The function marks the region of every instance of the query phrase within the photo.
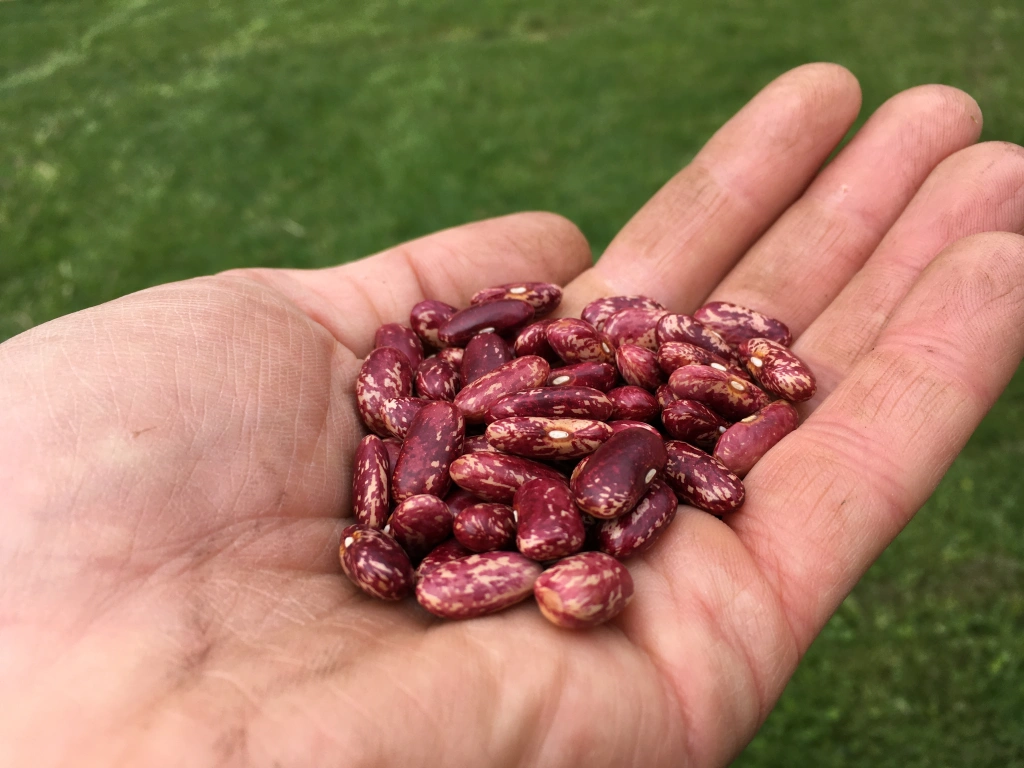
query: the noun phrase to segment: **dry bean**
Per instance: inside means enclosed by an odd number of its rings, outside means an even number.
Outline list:
[[[435,547],[451,536],[454,516],[446,502],[435,496],[423,494],[409,497],[397,505],[388,520],[386,531],[404,548],[413,561],[419,560]]]
[[[661,477],[656,477],[649,489],[632,511],[618,518],[600,521],[597,526],[596,543],[600,550],[619,559],[624,559],[648,551],[675,517],[678,501],[670,486]]]
[[[549,374],[550,366],[545,360],[536,356],[527,356],[514,359],[483,375],[460,391],[454,401],[470,424],[484,422],[484,417],[489,408],[502,398],[513,393],[541,386]]]
[[[731,422],[752,414],[764,407],[770,400],[764,391],[751,382],[720,370],[702,365],[688,365],[676,369],[669,378],[669,385],[673,393],[679,399],[700,401]]]
[[[514,332],[534,318],[534,308],[526,302],[513,299],[503,299],[476,305],[458,311],[447,320],[439,329],[438,336],[442,342],[449,345],[462,346],[478,333],[485,332]]]
[[[709,351],[727,360],[731,360],[734,356],[734,352],[725,339],[717,332],[705,326],[690,316],[682,314],[667,314],[660,320],[656,330],[656,335],[659,346],[671,342],[684,342]]]
[[[566,478],[557,471],[547,466],[525,458],[497,453],[475,453],[463,456],[452,463],[450,470],[453,481],[459,486],[486,501],[505,503],[511,502],[517,489],[528,480],[543,476],[566,484]]]
[[[727,421],[702,403],[691,400],[676,400],[665,407],[662,412],[662,421],[666,432],[674,438],[703,447],[711,448],[730,425]]]
[[[389,347],[382,347],[371,351],[361,366],[356,379],[355,390],[357,408],[366,426],[373,432],[383,437],[391,435],[382,417],[382,407],[386,400],[412,395],[413,370],[404,354],[397,350]]]
[[[574,491],[575,501],[582,511],[602,519],[618,517],[630,511],[644,494],[659,471],[665,466],[666,454],[662,438],[656,434],[652,435],[647,429],[631,428],[614,434],[592,454],[585,469],[577,476]]]
[[[616,362],[621,375],[628,384],[648,390],[653,391],[665,382],[665,377],[658,364],[655,353],[650,350],[640,346],[631,344],[624,344],[616,350]]]
[[[608,395],[592,387],[575,387],[565,386],[539,388],[521,391],[501,398],[488,409],[485,418],[488,423],[501,419],[517,416],[537,416],[555,418],[568,418],[589,419],[601,421],[607,420],[613,414],[613,404]]]
[[[432,549],[422,560],[416,570],[417,576],[421,578],[428,572],[440,565],[473,555],[472,551],[466,548],[455,539],[451,538]]]
[[[410,326],[422,341],[436,348],[444,346],[438,335],[440,327],[457,311],[455,307],[436,300],[425,300],[416,304],[410,312]]]
[[[605,322],[603,330],[618,348],[625,344],[637,345],[653,351],[657,349],[656,329],[660,320],[667,314],[665,310],[633,308],[626,308],[610,316]]]
[[[411,423],[416,414],[431,401],[414,397],[400,397],[384,401],[381,412],[384,423],[391,435],[400,440],[404,439]]]
[[[522,554],[534,560],[547,561],[561,558],[579,551],[585,541],[585,532],[581,515],[574,502],[571,493],[564,483],[538,478],[525,483],[516,493],[513,502],[513,507],[518,516],[516,540],[517,547]]]
[[[430,494],[442,497],[446,494],[450,485],[449,466],[462,454],[465,430],[465,423],[459,410],[452,404],[438,401],[426,405],[414,418],[398,456],[392,482],[392,496],[398,502],[419,494]]]
[[[375,333],[374,348],[388,347],[395,348],[405,355],[414,370],[424,358],[423,347],[419,336],[409,327],[396,323],[388,323],[379,327]]]
[[[617,377],[617,371],[611,364],[599,362],[585,362],[565,366],[550,371],[545,383],[550,386],[590,387],[605,392],[614,387]]]
[[[615,358],[614,346],[606,335],[585,321],[572,318],[564,318],[553,321],[546,329],[546,337],[551,348],[567,363],[594,362],[612,363]]]
[[[349,527],[345,529],[339,552],[342,570],[356,586],[366,593],[381,600],[394,601],[402,599],[411,592],[415,583],[415,577],[409,556],[395,540],[380,531],[368,527],[358,528]]]
[[[655,396],[645,389],[637,386],[629,385],[610,390],[607,395],[614,407],[612,418],[647,422],[655,418],[659,411],[659,404]]]
[[[775,341],[784,346],[789,346],[792,338],[788,327],[780,321],[754,310],[726,302],[710,302],[697,310],[693,316],[697,321],[717,332],[732,346],[737,346],[745,340],[752,338],[767,338]]]
[[[361,440],[355,452],[352,488],[353,511],[358,523],[374,529],[382,528],[388,515],[390,495],[390,475],[387,449],[381,439],[374,435],[368,435]]]
[[[475,552],[482,552],[505,549],[511,545],[516,534],[516,522],[513,508],[505,504],[484,502],[466,507],[460,511],[454,520],[453,531],[455,538],[465,547]]]
[[[531,305],[538,317],[554,310],[560,303],[562,296],[562,291],[560,287],[551,283],[537,282],[521,282],[486,288],[479,291],[472,296],[470,303],[475,305],[502,299],[513,299],[523,301]]]
[[[541,612],[549,621],[562,628],[576,629],[596,626],[618,616],[631,599],[634,591],[633,581],[627,569],[612,557],[601,552],[584,552],[563,559],[537,577],[534,586],[534,593]]]
[[[446,347],[438,350],[437,357],[450,365],[456,370],[460,370],[464,357],[465,350],[461,347]]]
[[[466,619],[493,613],[520,602],[531,594],[534,582],[542,571],[541,565],[516,552],[487,552],[440,564],[422,574],[416,589],[417,600],[427,610],[437,616],[448,619]]]
[[[565,459],[578,458],[591,453],[612,435],[612,428],[603,422],[579,419],[554,419],[543,417],[512,417],[492,422],[487,428],[485,435],[489,443],[500,451],[529,458],[546,459]]]
[[[651,434],[656,435],[660,438],[661,434],[658,429],[648,423],[635,420],[621,419],[607,422],[615,434],[628,429],[643,429]]]
[[[754,338],[742,342],[739,347],[740,356],[745,361],[747,368],[754,377],[767,391],[791,402],[802,402],[812,398],[816,390],[816,381],[811,371],[799,358],[783,345],[766,338]]]
[[[431,357],[423,361],[417,369],[415,380],[417,394],[422,398],[429,400],[446,401],[453,401],[460,388],[459,371],[439,357]]]
[[[666,309],[658,302],[651,298],[643,296],[614,296],[596,299],[587,305],[581,313],[581,319],[589,323],[599,330],[603,330],[604,323],[612,315],[623,309],[632,308],[655,310],[662,310]]]
[[[516,356],[521,357],[529,355],[535,355],[543,358],[550,363],[560,363],[561,359],[548,343],[546,335],[546,328],[555,321],[548,319],[538,321],[529,325],[518,334],[514,343],[513,350]]]
[[[462,386],[467,385],[513,359],[512,351],[504,340],[495,333],[480,333],[473,337],[466,346],[461,366],[461,380]]]
[[[739,477],[743,478],[763,455],[798,425],[798,416],[796,410],[785,401],[775,401],[753,415],[745,418],[731,426],[723,432],[714,449],[714,457]]]
[[[741,480],[717,459],[686,443],[678,441],[666,441],[665,448],[668,458],[665,468],[665,479],[681,500],[719,516],[737,508],[743,504],[745,491]]]

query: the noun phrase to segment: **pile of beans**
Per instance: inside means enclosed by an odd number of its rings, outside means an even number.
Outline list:
[[[593,627],[619,614],[634,593],[631,576],[621,562],[650,548],[673,520],[680,501],[721,517],[744,503],[743,477],[771,447],[799,424],[793,403],[809,399],[816,389],[813,374],[788,348],[792,336],[785,325],[756,311],[723,302],[711,302],[690,315],[671,313],[653,299],[640,296],[601,297],[584,308],[581,318],[538,319],[557,308],[562,292],[556,285],[526,282],[483,289],[462,309],[427,299],[412,308],[409,325],[382,325],[355,381],[357,406],[370,434],[361,441],[355,454],[352,503],[357,523],[344,529],[340,553],[343,572],[365,593],[384,600],[400,600],[412,593],[431,614],[448,619],[479,617],[518,603],[533,593],[543,615],[559,627]]]

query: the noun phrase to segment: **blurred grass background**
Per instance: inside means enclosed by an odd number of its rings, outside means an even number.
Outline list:
[[[834,60],[851,68],[863,84],[866,115],[893,93],[918,83],[945,82],[970,91],[986,113],[985,137],[1024,143],[1024,6],[1017,0],[857,0],[821,4],[812,0],[663,0],[340,1],[312,0],[0,0],[0,340],[56,316],[150,285],[241,265],[320,266],[355,258],[408,238],[481,217],[525,209],[555,210],[578,222],[599,254],[618,228],[750,96],[777,73],[810,60]],[[1019,467],[1024,456],[1024,381],[1019,374],[921,514],[877,563],[829,624],[739,766],[1024,766],[1024,518]]]

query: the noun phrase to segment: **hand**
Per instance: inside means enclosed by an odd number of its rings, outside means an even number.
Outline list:
[[[860,96],[852,75],[835,65],[812,65],[791,71],[764,89],[629,222],[592,270],[587,245],[572,224],[549,214],[521,214],[441,232],[356,263],[315,272],[251,270],[158,287],[39,327],[0,346],[0,485],[4,490],[0,562],[0,763],[11,765],[471,766],[707,766],[724,764],[752,738],[816,634],[862,573],[918,509],[1011,376],[1024,352],[1024,238],[1011,234],[1024,228],[1024,150],[1005,144],[978,144],[981,116],[971,97],[948,87],[928,86],[901,93],[882,106],[829,165],[821,167],[856,118]],[[337,548],[353,450],[362,432],[351,397],[354,375],[379,323],[402,320],[423,296],[463,305],[476,288],[520,278],[567,282],[565,313],[575,313],[595,295],[644,293],[681,312],[714,298],[750,305],[786,321],[797,338],[793,348],[818,373],[819,393],[804,411],[808,420],[747,475],[748,503],[723,521],[685,506],[653,552],[630,563],[637,596],[618,622],[583,634],[555,629],[529,603],[483,620],[438,624],[410,601],[401,608],[367,599],[338,574]]]

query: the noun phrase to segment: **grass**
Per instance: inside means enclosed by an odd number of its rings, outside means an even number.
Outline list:
[[[837,60],[856,72],[865,90],[865,114],[899,89],[930,80],[961,86],[976,96],[986,113],[986,137],[1024,143],[1024,74],[1018,65],[1024,8],[1011,0],[854,0],[826,4],[807,0],[630,1],[580,0],[336,2],[287,0],[14,0],[0,3],[0,339],[56,316],[150,285],[242,265],[319,266],[348,260],[441,227],[521,209],[554,209],[578,222],[599,253],[620,225],[755,90],[781,71],[809,60]],[[1024,379],[1019,375],[919,516],[881,558],[828,625],[740,766],[1024,766],[1024,517],[1018,468],[1024,455]]]

